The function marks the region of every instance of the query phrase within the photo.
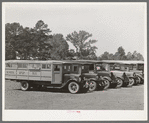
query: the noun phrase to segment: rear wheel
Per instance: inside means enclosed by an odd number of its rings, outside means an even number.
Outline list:
[[[78,83],[74,82],[70,82],[68,86],[68,89],[70,93],[74,94],[79,92],[80,87]]]
[[[30,90],[30,86],[31,87],[29,82],[25,81],[22,81],[21,84],[21,90],[26,91]]]
[[[123,80],[119,78],[117,78],[117,88],[122,87],[123,83]]]
[[[128,86],[133,86],[135,82],[134,78],[129,78],[129,82]]]
[[[97,83],[94,81],[90,81],[89,87],[89,91],[95,91],[97,88]]]

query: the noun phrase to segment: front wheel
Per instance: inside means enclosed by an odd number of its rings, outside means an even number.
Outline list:
[[[29,83],[30,82],[24,81],[22,81],[21,84],[21,90],[26,91],[30,90],[30,86],[31,87]]]
[[[140,77],[136,77],[138,78],[138,83],[141,84],[141,78]]]
[[[117,88],[122,87],[123,83],[123,80],[119,78],[117,78]]]
[[[104,89],[108,89],[110,86],[110,81],[106,79],[103,81],[105,82],[105,86]]]
[[[97,88],[97,83],[94,81],[90,81],[89,87],[89,91],[95,91]]]
[[[133,86],[135,82],[136,81],[132,78],[129,78],[129,82],[128,86]]]
[[[68,86],[68,89],[70,93],[74,94],[79,92],[80,87],[78,83],[74,82],[70,82]]]

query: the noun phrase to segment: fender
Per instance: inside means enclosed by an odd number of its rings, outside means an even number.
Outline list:
[[[97,79],[93,78],[88,79],[91,81],[97,81]]]
[[[139,78],[144,79],[140,74],[136,74],[136,76],[141,77]]]
[[[62,88],[68,85],[68,83],[69,83],[73,81],[79,84],[77,80],[78,79],[72,78],[74,79],[70,79],[63,84],[61,88]]]
[[[101,78],[106,79],[109,81],[113,81],[112,80],[111,78],[107,76],[104,76]]]
[[[115,78],[119,78],[123,80],[124,82],[124,77],[117,77]]]

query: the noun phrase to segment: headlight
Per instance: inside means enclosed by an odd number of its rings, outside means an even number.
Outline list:
[[[133,74],[134,78],[136,75],[134,72]]]
[[[98,81],[99,78],[97,74],[96,78]]]
[[[123,74],[123,77],[127,76],[126,75],[125,71]]]
[[[111,76],[114,76],[113,72],[111,72]]]
[[[80,76],[78,80],[79,80],[80,83],[81,81],[81,77]]]
[[[103,78],[104,77],[100,76],[100,79],[103,80]]]

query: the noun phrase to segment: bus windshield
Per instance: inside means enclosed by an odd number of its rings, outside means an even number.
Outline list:
[[[96,64],[96,70],[99,71],[107,71],[106,65],[102,64]]]

